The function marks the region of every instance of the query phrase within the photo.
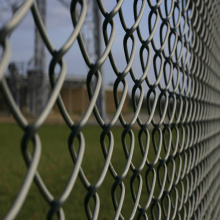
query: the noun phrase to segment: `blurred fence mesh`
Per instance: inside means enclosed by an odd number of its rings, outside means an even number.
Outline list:
[[[218,23],[220,18],[220,2],[216,0],[211,1],[207,0],[155,0],[133,0],[133,9],[129,16],[134,24],[128,25],[124,15],[127,9],[122,7],[127,1],[121,0],[115,1],[115,7],[110,10],[105,9],[105,4],[100,0],[95,1],[102,16],[102,36],[104,40],[103,53],[94,62],[90,59],[80,33],[87,13],[87,4],[86,0],[71,1],[70,10],[73,27],[73,31],[66,43],[59,50],[54,47],[44,28],[35,0],[26,0],[19,8],[9,21],[2,26],[0,30],[1,58],[0,63],[0,87],[3,95],[17,123],[23,130],[23,137],[21,141],[21,148],[27,167],[27,172],[16,198],[5,219],[14,219],[21,209],[31,185],[35,184],[39,188],[39,192],[51,207],[45,215],[50,220],[55,214],[61,219],[65,219],[63,204],[68,200],[78,177],[87,192],[84,196],[84,209],[88,219],[97,219],[100,212],[100,205],[103,201],[99,197],[99,190],[103,185],[106,175],[112,175],[112,184],[111,193],[115,219],[124,219],[122,208],[125,195],[130,192],[132,196],[130,202],[133,208],[127,211],[131,219],[218,219],[220,208],[220,93],[220,32]],[[10,36],[25,16],[30,10],[47,50],[52,56],[48,69],[51,87],[51,92],[45,107],[33,123],[28,121],[17,106],[5,78],[5,72],[11,60]],[[59,198],[54,198],[45,184],[37,170],[41,156],[41,142],[38,131],[44,124],[55,104],[59,106],[59,111],[70,130],[68,142],[69,150],[74,166],[70,177],[63,192]],[[90,100],[85,112],[77,122],[72,120],[62,101],[60,94],[66,75],[65,55],[74,43],[78,44],[85,63],[89,69],[86,75],[87,92]],[[101,129],[99,143],[103,153],[98,156],[105,159],[100,176],[94,184],[90,183],[81,166],[89,144],[84,136],[83,128],[87,123],[93,114],[97,125]],[[109,69],[114,75],[112,89],[116,112],[104,121],[99,113],[96,103],[102,83],[104,72],[99,71],[107,61],[111,64]],[[113,129],[119,123],[122,130],[120,143],[116,143],[125,151],[120,157],[127,159],[122,172],[118,173],[114,168],[113,155],[115,145]],[[117,65],[118,61],[112,49],[118,33],[118,24],[124,32],[121,43],[126,64],[125,68],[121,72]],[[132,110],[132,117],[128,120],[122,112],[124,102],[131,90]],[[136,148],[140,149],[141,159],[138,166],[132,162],[133,154]],[[138,56],[141,73],[135,70],[136,61]],[[33,153],[29,153],[28,146],[31,142],[33,146]],[[129,178],[130,184],[125,186],[124,182],[125,178]],[[59,73],[55,74],[56,66],[60,67]],[[118,95],[118,88],[122,89],[122,94]],[[134,136],[134,129],[138,132],[138,136]],[[140,201],[142,197],[146,199],[144,203]],[[152,147],[154,154],[150,154]],[[97,82],[94,87],[93,80]],[[156,187],[159,192],[155,193]],[[73,200],[73,204],[78,202]]]

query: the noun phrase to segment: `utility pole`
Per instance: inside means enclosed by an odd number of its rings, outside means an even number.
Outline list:
[[[101,31],[102,33],[101,24],[101,17],[99,9],[97,4],[93,2],[93,8],[94,26],[95,26],[93,31],[94,37],[94,44],[96,57],[100,58],[102,54],[102,44]],[[103,73],[103,69],[102,67],[98,70],[101,72],[102,78],[102,82],[99,95],[97,101],[97,106],[101,116],[105,121],[106,118],[106,110],[105,97],[105,93],[103,83],[104,85],[103,79],[104,81]]]

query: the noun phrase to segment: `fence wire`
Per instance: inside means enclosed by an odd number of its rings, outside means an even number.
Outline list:
[[[0,85],[2,93],[17,123],[23,130],[23,137],[21,141],[21,148],[24,159],[27,165],[27,171],[19,192],[5,218],[10,220],[16,218],[29,192],[31,185],[35,183],[44,199],[50,205],[50,210],[44,216],[51,220],[55,214],[60,219],[65,219],[64,204],[68,199],[75,185],[76,180],[80,179],[87,192],[84,196],[84,207],[88,219],[98,219],[101,202],[99,192],[107,175],[111,175],[113,180],[111,192],[114,209],[114,219],[125,219],[122,209],[126,193],[130,192],[132,196],[130,202],[133,208],[127,211],[130,219],[218,219],[220,208],[220,168],[220,58],[220,32],[218,23],[220,18],[220,2],[216,0],[182,0],[133,1],[133,11],[130,15],[134,22],[129,26],[125,17],[124,0],[117,0],[114,7],[111,11],[106,9],[102,0],[95,1],[102,15],[102,35],[105,44],[102,55],[93,62],[88,54],[82,37],[80,33],[87,13],[87,0],[72,0],[70,7],[73,29],[69,38],[59,50],[54,47],[43,24],[35,0],[26,0],[6,24],[0,29],[1,58],[0,63]],[[29,122],[19,109],[14,100],[5,78],[4,74],[11,60],[10,35],[30,11],[44,43],[52,58],[48,67],[50,82],[52,90],[45,107],[33,123]],[[41,156],[41,139],[38,133],[56,103],[63,118],[70,130],[68,145],[74,167],[64,190],[59,198],[55,198],[45,184],[37,170]],[[89,70],[86,76],[87,92],[90,100],[86,110],[78,122],[74,122],[65,107],[60,94],[66,75],[66,66],[64,56],[74,43],[78,43],[83,59]],[[82,163],[89,144],[84,136],[83,129],[93,113],[100,130],[100,144],[103,154],[98,156],[105,158],[101,173],[95,184],[91,184],[83,170]],[[99,113],[96,103],[103,80],[103,73],[98,70],[108,61],[111,65],[111,70],[115,75],[112,90],[114,97],[116,111],[109,121],[103,120]],[[122,130],[120,146],[124,149],[124,154],[120,156],[127,159],[121,173],[116,172],[112,158],[115,146],[113,129],[119,121]],[[116,16],[120,21],[120,25],[124,32],[123,41],[124,54],[126,62],[125,68],[121,72],[117,65],[116,56],[112,48],[117,37]],[[132,108],[132,117],[128,120],[122,112],[122,109],[129,91],[131,91]],[[135,165],[132,160],[135,147],[140,149],[141,159],[139,166]],[[134,67],[135,63],[135,56],[139,56],[139,61],[142,72],[137,73]],[[129,178],[131,186],[125,187],[124,182],[125,178]],[[29,143],[33,143],[33,154],[28,150]],[[61,67],[58,76],[54,73],[57,66]],[[122,95],[118,96],[118,90],[123,86]],[[132,81],[132,89],[128,81],[128,76]],[[138,137],[134,135],[134,129],[138,130]],[[140,202],[142,197],[146,198],[145,202]],[[144,118],[141,113],[145,107]],[[154,155],[149,153],[153,147]],[[94,87],[93,80],[97,82]],[[147,106],[142,106],[145,101]],[[159,192],[155,193],[157,187]],[[81,9],[79,13],[77,7]]]

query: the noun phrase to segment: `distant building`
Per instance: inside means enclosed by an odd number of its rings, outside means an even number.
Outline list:
[[[9,69],[9,74],[5,75],[6,80],[11,91],[13,98],[14,96],[15,101],[23,113],[27,113],[30,114],[30,110],[33,108],[34,104],[32,103],[37,100],[33,100],[34,94],[35,93],[33,83],[31,83],[33,72],[28,71],[27,75],[21,73],[17,70],[16,66],[12,65]],[[60,93],[64,104],[68,112],[71,113],[81,114],[85,112],[89,104],[89,99],[86,84],[86,78],[74,77],[67,76],[65,80]],[[115,105],[113,90],[113,86],[105,86],[105,94],[106,112],[110,114],[114,114],[116,110]],[[2,94],[0,92],[0,111],[3,112],[7,111],[7,107],[3,98]],[[124,103],[122,112],[127,114],[129,107],[129,98],[127,97]],[[122,94],[122,89],[119,89],[118,92],[119,100]],[[58,107],[55,103],[54,112],[59,112]]]
[[[78,114],[85,112],[89,104],[89,99],[87,91],[86,82],[86,78],[67,77],[65,81],[61,90],[61,96],[63,100],[63,102],[66,108],[69,113],[80,113]],[[105,95],[106,101],[105,99],[106,107],[106,112],[111,114],[115,113],[116,110],[115,105],[113,93],[113,88],[110,86],[104,87],[105,91]],[[129,101],[128,96],[125,101],[122,113],[127,113],[128,111],[129,105]],[[122,89],[119,89],[118,92],[119,97],[121,97],[122,93]],[[58,108],[56,105],[54,109],[54,110],[58,112]]]

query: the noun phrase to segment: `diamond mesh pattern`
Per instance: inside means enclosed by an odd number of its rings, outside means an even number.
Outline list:
[[[125,196],[127,192],[131,192],[132,198],[130,202],[133,208],[129,211],[129,219],[218,219],[220,207],[219,199],[220,195],[219,187],[220,183],[220,117],[220,62],[219,58],[220,44],[219,33],[220,5],[218,0],[209,1],[205,0],[159,0],[155,1],[147,0],[133,0],[133,10],[130,16],[133,20],[132,24],[128,25],[126,10],[123,5],[127,1],[117,0],[113,9],[108,11],[101,0],[96,1],[102,16],[102,35],[105,44],[102,55],[93,62],[89,56],[82,37],[80,33],[87,13],[87,0],[76,0],[71,2],[70,9],[73,27],[73,31],[63,46],[59,49],[54,47],[41,20],[35,0],[26,0],[12,17],[0,30],[1,59],[0,64],[0,87],[11,111],[18,124],[23,130],[23,137],[21,141],[21,148],[27,167],[27,172],[16,198],[5,219],[14,219],[21,209],[32,183],[35,183],[43,197],[50,205],[50,210],[45,215],[50,220],[55,214],[61,219],[65,219],[63,205],[68,199],[78,177],[87,191],[84,202],[84,207],[88,219],[97,219],[100,211],[100,205],[99,190],[108,174],[112,176],[112,201],[115,211],[115,219],[124,219],[122,209]],[[45,107],[33,123],[28,121],[15,103],[5,78],[4,73],[11,60],[10,53],[10,35],[30,10],[46,47],[52,58],[48,67],[50,82],[52,91]],[[41,156],[41,141],[38,131],[44,124],[56,102],[61,114],[70,131],[68,145],[74,167],[64,190],[60,197],[55,199],[45,184],[37,170]],[[74,122],[65,108],[60,93],[67,71],[64,56],[77,41],[84,61],[88,68],[86,76],[87,91],[90,100],[85,112],[78,122]],[[98,155],[105,160],[99,177],[94,184],[90,183],[81,166],[88,143],[83,132],[83,127],[87,124],[93,113],[97,124],[101,128],[100,139],[100,144],[103,154]],[[114,115],[110,117],[108,122],[102,119],[96,104],[103,78],[99,69],[108,61],[111,65],[111,71],[115,76],[112,88],[116,110]],[[122,129],[120,146],[123,148],[126,161],[121,172],[116,171],[112,158],[115,145],[113,129],[118,122]],[[123,46],[126,65],[121,72],[112,46],[117,37],[117,24],[123,31]],[[132,116],[130,120],[121,112],[129,92],[131,90],[132,110]],[[134,164],[132,159],[137,146],[141,157],[139,165]],[[134,68],[138,56],[141,73]],[[131,186],[126,188],[124,182],[125,178],[129,178]],[[31,141],[33,145],[33,154],[29,152],[28,145]],[[61,67],[58,76],[54,73],[57,66]],[[144,205],[140,200],[144,195],[146,199]],[[134,133],[134,129],[138,129],[138,137]],[[119,88],[123,90],[119,97]],[[77,6],[81,9],[79,16]],[[154,154],[149,153],[152,147]],[[97,82],[94,87],[93,80]],[[92,199],[94,206],[90,205]],[[116,22],[118,17],[121,22]]]

